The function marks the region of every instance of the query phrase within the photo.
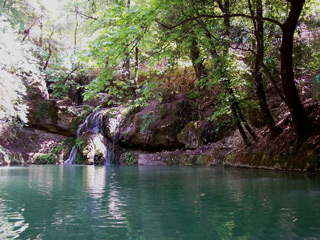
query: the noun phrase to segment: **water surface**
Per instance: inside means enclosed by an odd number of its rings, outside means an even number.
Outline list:
[[[320,179],[314,176],[255,170],[206,168],[153,167],[87,166],[71,166],[46,166],[8,167],[0,168],[0,239],[147,239],[270,239],[320,239]]]

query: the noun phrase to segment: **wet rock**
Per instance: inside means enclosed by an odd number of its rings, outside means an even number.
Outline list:
[[[93,134],[87,133],[83,135],[82,134],[81,138],[83,142],[81,148],[81,152],[83,159],[83,164],[92,165],[103,165],[105,164],[105,160],[108,158],[108,154],[110,154],[107,150],[107,141],[103,135],[101,134]]]

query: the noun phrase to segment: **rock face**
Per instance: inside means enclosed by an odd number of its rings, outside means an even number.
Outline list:
[[[54,147],[58,145],[63,143],[66,139],[64,136],[56,134],[49,133],[38,129],[28,128],[22,128],[17,134],[15,138],[10,140],[7,142],[1,142],[2,146],[6,149],[7,162],[11,164],[33,163],[38,155],[46,154],[51,152]],[[57,155],[57,161],[62,160],[63,149],[59,158]],[[5,156],[1,154],[0,155]]]
[[[226,154],[224,162],[225,165],[230,166],[253,168],[270,169],[281,170],[311,172],[320,171],[320,163],[319,159],[320,153],[320,137],[308,141],[303,144],[296,152],[291,154],[287,151],[281,152],[275,152],[263,150],[257,151],[256,152],[250,151],[241,152],[233,153]]]
[[[28,125],[39,129],[53,133],[60,134],[66,136],[73,136],[72,129],[72,123],[76,116],[77,116],[77,112],[70,107],[59,106],[53,101],[29,101]]]
[[[24,81],[27,90],[26,97],[26,103],[28,107],[28,112],[27,116],[28,122],[28,126],[36,128],[49,132],[66,136],[71,136],[72,134],[71,128],[73,119],[77,116],[77,112],[71,106],[72,102],[67,100],[62,100],[57,103],[53,100],[49,100],[49,96],[46,85],[45,81],[41,78],[35,79],[26,77]]]
[[[156,101],[152,102],[146,107],[129,118],[124,122],[124,126],[121,132],[122,134],[122,141],[126,146],[147,149],[180,149],[184,144],[178,141],[177,136],[182,129],[186,126],[188,122],[194,119],[194,113],[192,104],[188,99],[184,98],[173,101],[170,103],[164,103],[160,104]]]
[[[192,121],[188,123],[177,136],[178,140],[184,144],[187,149],[195,149],[201,145],[203,144],[203,140],[201,138],[202,130],[200,125],[200,121]]]
[[[131,162],[133,162],[139,165],[148,166],[215,166],[220,165],[219,159],[214,157],[215,156],[211,148],[203,149],[201,151],[164,151],[155,153],[151,153],[136,151],[130,152],[130,159],[129,161],[127,152],[123,153],[120,157],[120,163],[124,165],[130,165]],[[132,158],[135,160],[134,162]]]
[[[26,101],[38,101],[49,100],[49,95],[47,89],[46,84],[43,78],[33,78],[25,77],[23,79],[27,89]]]
[[[9,164],[10,162],[9,155],[7,151],[7,150],[0,146],[0,166],[5,166]]]

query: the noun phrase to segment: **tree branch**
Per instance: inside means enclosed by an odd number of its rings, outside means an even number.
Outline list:
[[[54,33],[54,30],[53,30],[49,38],[48,44],[49,46],[48,51],[49,51],[47,59],[43,68],[43,70],[46,70],[47,66],[48,68],[50,58],[52,54],[51,44],[50,41]]]
[[[87,18],[88,19],[98,20],[98,18],[96,17],[89,16],[81,12],[77,11],[76,12],[76,13],[83,17]]]
[[[194,17],[188,18],[176,24],[172,25],[170,25],[160,21],[159,19],[155,19],[156,22],[163,27],[170,30],[182,25],[188,22],[196,20],[202,18],[221,19],[230,18],[241,17],[251,19],[259,19],[261,20],[270,22],[280,27],[281,29],[283,26],[284,25],[275,20],[270,18],[254,16],[250,16],[245,14],[237,13],[239,14],[233,14],[215,15],[199,15]]]
[[[263,59],[259,58],[259,60],[264,71],[267,76],[271,82],[279,96],[285,104],[286,103],[288,102],[284,96],[281,91],[276,84],[274,77],[273,77],[268,68],[265,64],[264,65]],[[244,51],[250,52],[254,55],[257,56],[257,53],[251,49],[247,49],[238,47],[234,47],[230,46],[232,49]]]
[[[71,75],[72,74],[81,67],[80,66],[79,64],[78,66],[77,66],[73,69],[72,70],[64,79],[63,82],[66,83],[66,82]]]
[[[36,18],[30,27],[24,31],[25,35],[23,39],[22,40],[22,41],[26,41],[25,40],[29,35],[31,29],[38,20],[40,18]]]

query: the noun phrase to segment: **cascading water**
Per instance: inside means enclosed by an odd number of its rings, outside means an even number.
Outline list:
[[[76,162],[76,158],[77,152],[76,145],[73,146],[68,158],[64,163],[66,165],[75,164]]]
[[[101,140],[102,139],[104,139],[103,134],[103,119],[104,112],[103,110],[99,110],[88,115],[85,120],[78,128],[76,132],[76,137],[78,137],[85,133],[89,133],[94,136],[93,137],[93,143],[95,146],[98,145],[101,147],[102,144],[104,148],[104,165],[110,165],[111,161],[113,157],[113,151],[109,150],[107,144],[103,144]],[[68,165],[77,163],[76,162],[77,153],[77,149],[76,145],[74,145],[70,153],[68,159],[63,163]],[[94,148],[91,154],[93,160],[95,157],[95,150]]]
[[[88,115],[85,120],[78,128],[76,133],[78,137],[79,136],[84,132],[91,132],[92,134],[96,134],[100,133],[103,134],[103,114],[104,114],[103,110],[99,110],[101,111],[94,112]]]

